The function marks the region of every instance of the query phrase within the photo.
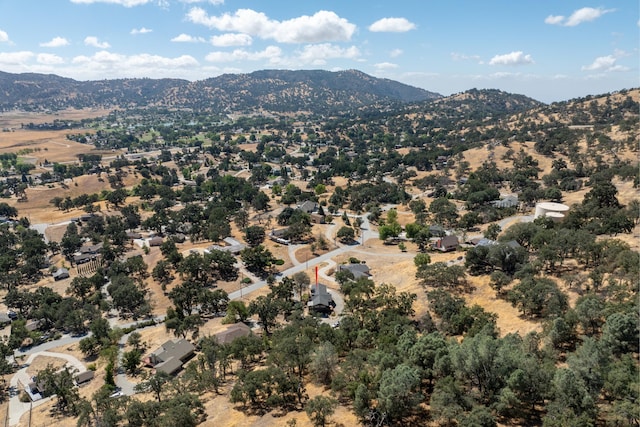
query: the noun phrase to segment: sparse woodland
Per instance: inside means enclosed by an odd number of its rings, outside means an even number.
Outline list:
[[[156,108],[111,111],[107,116],[79,121],[64,131],[67,140],[95,147],[101,154],[82,155],[70,163],[39,161],[35,169],[15,171],[18,157],[3,153],[0,213],[0,283],[5,306],[17,314],[6,340],[0,343],[0,371],[8,375],[15,369],[6,360],[14,351],[67,334],[86,335],[78,344],[85,362],[97,365],[104,385],[88,396],[72,387],[68,371],[45,370],[41,376],[53,392],[57,419],[80,426],[208,426],[207,401],[221,397],[245,417],[290,416],[288,425],[348,425],[334,415],[341,407],[363,426],[462,426],[541,425],[547,427],[640,425],[639,305],[640,170],[638,162],[640,90],[634,89],[547,105],[504,92],[473,90],[446,98],[330,116],[276,113],[269,116],[245,115],[233,120],[211,114]],[[284,260],[268,237],[274,229],[287,228],[282,238],[308,248],[312,257],[359,240],[364,215],[384,242],[411,256],[415,267],[409,280],[418,282],[420,293],[397,290],[394,286],[340,271],[333,275],[345,304],[337,326],[311,315],[306,308],[310,278],[306,273],[281,277]],[[128,321],[146,321],[153,315],[162,315],[167,337],[187,338],[196,345],[196,355],[177,377],[152,372],[141,363],[148,351],[136,330],[112,327],[106,318],[109,311]],[[45,241],[21,211],[39,190],[56,189],[45,208],[71,219],[59,240]],[[499,314],[466,299],[481,280],[488,282],[496,300],[508,302],[532,328],[527,334],[503,333],[498,326]],[[208,322],[234,323],[238,321],[258,324],[251,335],[223,344],[200,332]],[[432,261],[438,227],[459,238],[458,262]],[[562,222],[543,217],[520,222],[507,220],[530,215],[539,201],[563,202],[571,206]],[[65,292],[35,286],[62,265],[75,272]],[[241,285],[245,279],[267,281],[266,291],[240,300],[230,298],[230,283]],[[79,275],[78,251],[86,245],[99,245],[99,261],[89,274]],[[112,398],[119,369],[135,382],[138,394]],[[184,248],[222,245],[229,236],[245,244],[236,254],[220,249],[187,252]],[[162,236],[160,248],[134,247],[131,232]],[[68,183],[95,174],[104,187],[88,194]],[[336,223],[333,241],[315,231],[319,220]],[[307,200],[320,206],[313,216],[297,208]],[[507,194],[517,196],[517,203],[505,207],[496,203]],[[465,244],[473,236],[489,239],[489,245]],[[158,294],[170,303],[158,314]],[[129,336],[122,358],[117,355],[124,335]],[[33,318],[39,321],[36,330],[25,327]]]

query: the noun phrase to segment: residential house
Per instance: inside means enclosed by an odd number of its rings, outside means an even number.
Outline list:
[[[158,372],[164,372],[170,375],[174,374],[180,370],[185,362],[189,360],[195,354],[195,346],[185,339],[171,340],[166,342],[148,356],[144,361],[146,365],[154,368]]]
[[[228,252],[232,254],[237,255],[244,249],[246,248],[246,245],[230,237],[224,239],[225,246],[215,244],[208,247],[205,251],[210,252],[214,250],[218,250]]]
[[[362,278],[367,278],[371,276],[369,267],[365,264],[360,263],[356,264],[342,264],[338,266],[338,271],[350,271],[353,275],[355,280]]]
[[[307,304],[308,309],[310,312],[314,312],[323,314],[327,314],[331,312],[335,306],[335,303],[331,295],[328,291],[326,285],[322,284],[315,284],[317,285],[312,285],[310,289],[311,293],[311,297]]]
[[[47,396],[44,382],[39,380],[35,375],[28,384],[24,385],[24,389],[27,394],[33,403],[40,400]]]
[[[96,216],[96,214],[90,213],[88,214],[84,214],[80,216],[79,220],[82,222],[86,222],[90,220],[94,217]]]
[[[149,247],[154,247],[161,246],[164,241],[162,237],[158,236],[154,236],[154,237],[149,238],[147,243]]]
[[[429,232],[431,236],[438,237],[443,237],[447,234],[443,226],[435,224],[437,225],[433,225],[429,226]]]
[[[276,230],[274,229],[270,232],[269,237],[271,240],[281,244],[288,245],[291,243],[289,239],[284,238],[288,230],[288,228],[282,228],[284,229],[280,229]]]
[[[435,164],[435,168],[438,170],[445,168],[448,164],[449,158],[449,156],[438,156],[436,159]]]
[[[239,337],[247,336],[251,334],[251,328],[244,323],[239,322],[229,326],[226,330],[216,333],[215,337],[218,343],[222,345],[229,344]]]
[[[489,246],[494,245],[497,243],[495,241],[487,238],[482,237],[484,238],[475,238],[470,240],[470,243],[475,246]]]
[[[58,268],[52,275],[55,281],[62,280],[70,277],[68,269],[64,268]]]
[[[299,205],[297,209],[305,213],[310,214],[315,213],[318,209],[318,203],[308,200],[305,201]]]
[[[445,236],[437,240],[435,244],[434,243],[434,248],[443,252],[447,252],[456,250],[459,246],[459,242],[457,236],[448,235],[450,236]]]
[[[142,234],[138,232],[128,232],[126,233],[127,239],[132,240],[140,239],[142,238]]]
[[[79,250],[79,251],[74,254],[74,262],[77,264],[81,264],[86,263],[94,259],[98,258],[103,247],[103,243],[99,243],[94,245],[92,244],[83,245]]]
[[[517,208],[519,205],[519,200],[517,195],[509,195],[499,200],[495,200],[491,202],[490,202],[494,207],[499,208]]]
[[[37,331],[40,327],[42,322],[38,319],[28,319],[25,325],[25,328],[30,332]]]

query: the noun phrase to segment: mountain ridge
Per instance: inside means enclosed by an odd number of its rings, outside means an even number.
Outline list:
[[[23,73],[15,74],[0,72],[0,110],[21,109],[27,110],[96,107],[138,107],[150,105],[180,108],[189,108],[219,112],[244,112],[263,109],[278,112],[307,111],[319,114],[351,110],[369,106],[416,102],[441,98],[440,94],[387,79],[376,78],[357,70],[348,70],[335,72],[320,70],[260,70],[246,74],[227,74],[191,82],[186,80],[165,78],[161,79],[138,78],[80,81],[52,74]]]

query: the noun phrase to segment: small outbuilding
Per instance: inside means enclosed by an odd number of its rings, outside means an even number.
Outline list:
[[[449,235],[441,238],[434,243],[434,248],[443,252],[447,252],[456,250],[459,246],[459,239],[455,236]]]
[[[74,378],[74,382],[76,386],[80,387],[87,384],[89,382],[94,378],[94,371],[90,370],[88,370],[83,372],[76,374]]]
[[[58,268],[52,275],[55,281],[62,280],[70,277],[70,275],[68,269],[64,268]]]
[[[148,242],[149,247],[154,247],[161,246],[163,243],[163,238],[159,236],[154,236],[149,239]]]

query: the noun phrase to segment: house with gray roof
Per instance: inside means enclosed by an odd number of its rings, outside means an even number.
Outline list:
[[[519,200],[517,195],[508,195],[499,200],[495,200],[490,202],[494,207],[499,208],[505,208],[518,207],[519,205]]]
[[[298,209],[305,213],[310,214],[317,211],[319,206],[318,203],[308,200],[306,200],[298,206]]]
[[[313,312],[327,314],[331,312],[335,306],[335,303],[331,295],[328,291],[326,285],[322,284],[317,284],[310,287],[311,294],[311,298],[307,303],[308,311]]]
[[[195,346],[185,339],[178,340],[170,340],[166,342],[148,356],[144,361],[147,366],[154,368],[156,372],[164,372],[172,376],[181,369],[184,363],[188,361],[195,353]]]
[[[352,264],[342,264],[338,266],[338,271],[348,271],[353,274],[355,281],[362,277],[366,278],[371,277],[370,269],[366,264],[358,263]]]
[[[242,250],[246,248],[246,245],[230,237],[228,237],[223,240],[226,245],[219,245],[215,244],[208,247],[206,251],[210,252],[214,250],[218,250],[231,253],[231,254],[238,255]]]
[[[70,277],[68,269],[64,268],[58,268],[52,275],[55,281],[65,279]]]
[[[229,344],[238,338],[243,336],[247,336],[251,334],[251,328],[244,323],[239,322],[229,326],[226,330],[219,332],[215,335],[217,342],[222,345]]]

